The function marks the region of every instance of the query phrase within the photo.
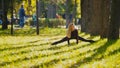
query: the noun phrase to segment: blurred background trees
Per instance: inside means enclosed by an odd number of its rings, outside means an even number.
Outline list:
[[[119,38],[119,27],[120,23],[119,18],[120,14],[119,13],[119,0],[38,0],[38,14],[39,18],[45,18],[46,21],[44,22],[50,22],[50,20],[58,18],[66,20],[66,24],[70,19],[76,24],[78,23],[78,19],[82,20],[81,21],[81,31],[84,32],[91,34],[92,36],[96,35],[100,35],[102,39],[103,38],[115,39]],[[35,13],[36,13],[36,0],[13,0],[13,3],[11,3],[11,0],[0,0],[0,15],[1,13],[3,17],[3,21],[4,23],[2,25],[2,29],[7,29],[8,27],[7,28],[8,23],[8,19],[10,19],[10,11],[13,10],[14,12],[14,17],[18,18],[18,11],[20,7],[21,4],[23,4],[26,12],[26,14],[29,18],[30,17]],[[11,9],[11,4],[15,5],[14,6],[13,9]],[[48,24],[51,25],[51,23]]]

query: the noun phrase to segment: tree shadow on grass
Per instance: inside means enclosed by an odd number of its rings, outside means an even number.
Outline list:
[[[10,61],[8,61],[0,63],[0,66],[3,66],[8,65],[12,63],[21,62],[26,60],[27,62],[27,60],[36,59],[40,57],[38,56],[43,57],[44,57],[49,55],[44,55],[40,56],[41,55],[36,55],[32,57],[25,57],[20,59],[20,58],[16,60]],[[51,54],[49,56],[51,56],[55,54],[59,54],[57,53],[59,52]],[[56,60],[51,60],[54,61]],[[60,53],[61,53],[61,52],[60,51]]]
[[[12,47],[8,48],[0,49],[0,51],[11,50],[16,49],[20,49],[30,47],[34,47],[46,45],[49,43],[41,43],[43,44],[35,45],[29,45],[16,47]]]
[[[14,32],[12,36],[28,36],[35,35],[36,31],[33,29],[21,29],[17,30],[14,30]],[[10,29],[4,30],[0,29],[0,36],[11,36],[11,30]]]
[[[8,48],[0,49],[0,51],[10,50],[19,49],[31,47],[36,47],[43,46],[48,44],[50,43],[45,42],[47,43],[43,43],[36,45],[28,45],[16,47],[12,47]],[[54,46],[50,45],[53,47],[50,47],[38,50],[37,51],[50,50],[57,50],[67,46],[67,43],[66,45],[58,46]],[[22,53],[28,53],[32,51],[30,50],[28,51],[23,51],[16,53],[11,53],[3,55],[0,57],[4,56],[2,57],[10,55],[15,55],[20,53],[24,54]],[[31,42],[26,42],[29,43],[34,43],[40,41],[38,40]],[[73,45],[72,45],[70,46],[75,46]],[[74,44],[73,42],[72,44]]]
[[[76,63],[69,67],[72,68],[76,68],[81,65],[85,63],[91,62],[93,60],[102,60],[100,59],[104,58],[104,54],[107,48],[113,44],[116,43],[117,40],[109,40],[111,41],[107,41],[105,44],[98,48],[94,50],[96,52],[94,54],[89,57],[85,58],[81,61],[80,59],[79,62]],[[100,57],[96,57],[99,55],[102,55]]]
[[[21,61],[28,60],[35,59],[39,58],[39,55],[38,55],[31,57],[27,57],[15,60],[11,61],[5,62],[0,63],[0,66],[3,66],[8,65],[12,63],[19,62],[23,62]],[[58,53],[53,53],[55,54],[62,53],[64,52],[56,52]],[[50,49],[50,50],[56,48],[55,45],[54,47]],[[56,49],[60,49],[62,47],[60,46]],[[53,61],[53,62],[57,60],[58,61],[60,60],[58,59],[54,60]],[[74,44],[70,46],[72,46],[76,43],[71,43]],[[79,48],[75,48],[78,49],[82,47],[77,47]],[[52,55],[51,56],[54,54],[51,54],[49,55],[48,56]],[[20,47],[20,48],[24,48],[25,47]],[[46,55],[41,56],[44,57]],[[65,44],[63,47],[66,46]],[[43,45],[45,44],[40,44]],[[33,46],[35,46],[34,44]],[[36,46],[38,46],[37,44]],[[19,47],[17,48],[19,49]],[[13,47],[12,49],[14,49]],[[47,49],[49,50],[49,48]],[[44,48],[43,50],[45,50]],[[47,42],[47,44],[48,44],[48,43]],[[86,45],[85,44],[85,46],[86,46]],[[29,46],[28,45],[28,47],[29,47]],[[83,45],[83,47],[84,47],[84,46]],[[15,47],[15,49],[16,49],[16,48]],[[6,50],[6,49],[5,48],[5,50]]]
[[[57,54],[63,54],[65,52],[72,51],[70,50],[74,50],[84,47],[88,46],[86,45],[88,44],[84,45],[71,49],[67,51],[63,51],[52,53],[48,55],[44,55],[40,56],[41,55],[36,55],[32,57],[25,57],[20,59],[20,58],[16,60],[5,62],[0,63],[0,66],[5,66],[7,64],[8,65],[12,63],[21,62],[27,60],[36,59],[40,57],[38,56],[43,57],[51,56]],[[49,61],[51,62],[46,63],[46,65],[49,63],[53,62],[57,62],[61,59],[55,59],[53,60]],[[65,47],[66,45],[62,46],[60,46],[56,49],[60,48],[59,49],[62,47]],[[53,49],[57,47],[55,46],[53,47],[51,48]],[[36,65],[32,67],[37,67],[37,65]],[[63,60],[65,59],[64,57]],[[50,48],[47,49],[46,50],[47,50]],[[42,49],[44,50],[46,49]],[[74,43],[73,42],[73,44],[74,44]],[[52,49],[50,49],[50,50],[51,50]],[[40,49],[40,51],[41,51],[41,50]],[[38,64],[38,66],[39,66],[39,65]]]
[[[120,52],[120,48],[119,48],[115,50],[114,51],[109,53],[108,56],[116,54]]]
[[[29,43],[35,43],[40,41],[42,40],[34,40],[36,41],[26,42]]]

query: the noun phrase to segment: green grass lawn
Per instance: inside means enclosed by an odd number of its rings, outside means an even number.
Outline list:
[[[40,31],[40,35],[37,36],[35,32],[35,29],[26,29],[22,28],[24,29],[18,29],[14,30],[14,34],[15,33],[12,37],[10,34],[10,30],[3,30],[5,31],[0,30],[0,68],[120,68],[120,38],[119,40],[115,40],[107,41],[107,39],[100,39],[99,36],[90,37],[90,35],[84,33],[80,33],[79,31],[79,35],[87,39],[92,39],[98,41],[92,44],[87,42],[79,41],[79,44],[75,44],[75,40],[71,40],[71,44],[69,47],[66,42],[56,45],[52,46],[51,43],[64,37],[66,33],[65,34],[66,30],[62,28],[41,28]]]

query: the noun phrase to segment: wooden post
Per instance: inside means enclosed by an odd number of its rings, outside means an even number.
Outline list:
[[[38,17],[38,0],[36,0],[36,15],[37,21],[36,32],[38,36],[39,34],[39,24],[38,20],[39,22]]]
[[[11,35],[13,35],[13,0],[11,0]]]

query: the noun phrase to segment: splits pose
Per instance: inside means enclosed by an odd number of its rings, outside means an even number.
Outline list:
[[[76,43],[78,44],[78,40],[79,40],[92,43],[96,41],[90,40],[88,40],[83,38],[78,35],[78,31],[75,27],[73,23],[70,23],[68,27],[67,36],[60,40],[53,43],[51,44],[53,45],[57,45],[55,44],[61,43],[65,41],[69,42],[68,43],[69,46],[70,44],[69,40],[72,39],[76,39]]]

